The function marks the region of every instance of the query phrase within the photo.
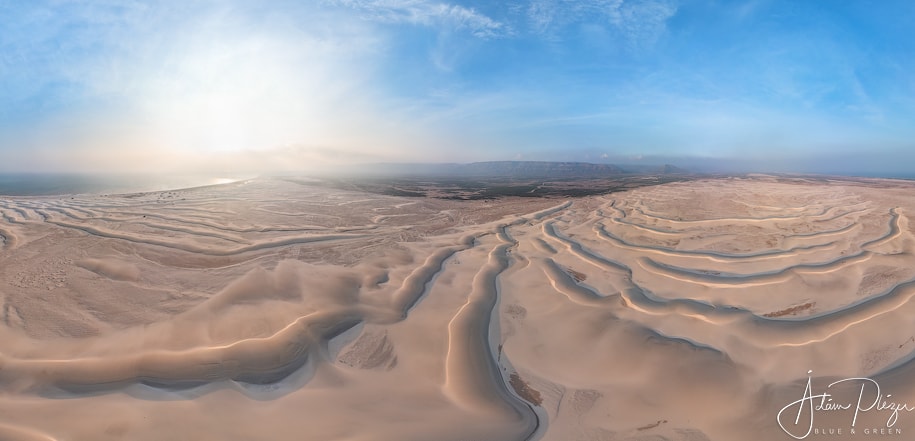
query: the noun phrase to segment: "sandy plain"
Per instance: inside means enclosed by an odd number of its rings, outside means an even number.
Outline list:
[[[900,439],[915,435],[915,414],[878,405],[858,410],[813,410],[814,400],[802,401],[810,377],[812,396],[830,390],[832,403],[858,402],[860,384],[879,384],[884,403],[915,403],[915,237],[908,216],[915,212],[915,185],[899,181],[858,181],[753,176],[680,182],[580,198],[511,198],[469,201],[398,197],[317,187],[278,179],[260,179],[217,186],[154,193],[0,198],[0,439],[21,440],[529,440],[771,440],[816,437],[814,430],[834,431],[829,438],[860,437],[883,430]],[[835,380],[855,377],[862,379],[827,388]]]

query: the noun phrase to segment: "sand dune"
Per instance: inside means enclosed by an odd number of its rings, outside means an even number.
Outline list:
[[[915,336],[910,324],[915,311],[915,236],[907,216],[915,211],[915,186],[897,182],[817,182],[758,176],[675,183],[576,199],[508,198],[490,202],[405,198],[335,190],[270,179],[156,193],[0,198],[0,297],[3,301],[0,352],[0,439],[25,440],[183,439],[472,440],[777,440],[804,433],[804,423],[781,427],[776,415],[803,394],[808,378],[819,391],[838,378],[869,377],[897,402],[915,402]],[[862,413],[856,427],[910,431],[915,416],[903,408],[892,428],[887,427],[888,410]],[[818,412],[817,427],[851,429],[850,412]]]

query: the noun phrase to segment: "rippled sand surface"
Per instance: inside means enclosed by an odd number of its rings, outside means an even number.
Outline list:
[[[216,440],[719,440],[792,439],[808,429],[792,406],[779,426],[778,412],[803,396],[809,373],[816,394],[837,378],[870,377],[892,401],[915,403],[915,373],[909,361],[915,349],[915,237],[908,218],[915,212],[915,186],[895,181],[850,182],[759,177],[675,183],[586,198],[509,198],[492,201],[460,201],[382,196],[265,179],[194,189],[128,195],[0,198],[0,439],[27,440],[183,439]],[[852,410],[814,413],[811,428],[851,428]],[[855,428],[887,428],[888,410],[860,411]],[[915,435],[915,414],[902,410],[892,428]],[[844,392],[834,387],[836,403],[848,400]]]

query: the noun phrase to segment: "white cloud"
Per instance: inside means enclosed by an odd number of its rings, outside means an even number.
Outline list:
[[[443,27],[450,29],[465,31],[477,37],[484,38],[494,38],[512,35],[512,29],[507,25],[469,8],[459,5],[421,0],[337,0],[332,2],[361,12],[366,18],[377,21],[389,23],[406,23],[416,25],[432,27]]]

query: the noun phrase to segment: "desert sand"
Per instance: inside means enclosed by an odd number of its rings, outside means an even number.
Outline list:
[[[471,201],[395,197],[310,186],[304,181],[260,179],[208,187],[153,193],[0,198],[0,440],[538,440],[775,440],[817,436],[812,430],[843,430],[829,438],[861,437],[883,429],[899,440],[915,436],[915,413],[903,408],[890,426],[892,411],[875,406],[853,418],[854,409],[826,412],[789,404],[803,397],[809,377],[816,395],[830,389],[837,404],[859,399],[860,379],[848,390],[826,387],[835,380],[856,377],[872,379],[889,402],[915,404],[915,274],[914,185],[900,181],[852,181],[761,176],[680,182],[581,198],[511,198]]]

